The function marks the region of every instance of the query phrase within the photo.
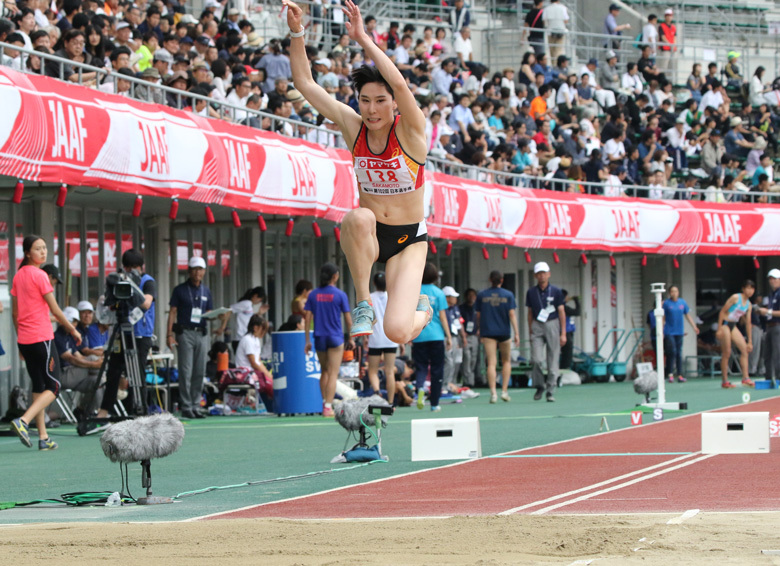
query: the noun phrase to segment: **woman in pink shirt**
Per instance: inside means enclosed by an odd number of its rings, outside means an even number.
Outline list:
[[[59,376],[59,358],[54,343],[54,337],[49,317],[50,311],[73,337],[78,346],[81,342],[81,335],[66,318],[57,304],[48,275],[40,268],[47,260],[47,250],[45,241],[37,235],[26,236],[23,242],[24,257],[14,278],[11,291],[13,320],[17,334],[18,347],[32,382],[33,402],[23,416],[12,421],[11,426],[26,447],[32,447],[28,427],[31,419],[35,418],[39,434],[39,450],[52,450],[57,448],[57,444],[47,436],[44,410],[58,397],[60,387]]]

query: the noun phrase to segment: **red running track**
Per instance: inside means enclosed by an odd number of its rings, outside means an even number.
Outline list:
[[[780,439],[771,439],[770,454],[702,456],[699,452],[701,443],[700,414],[519,451],[514,455],[573,454],[602,454],[691,452],[691,455],[609,456],[518,458],[484,458],[284,501],[264,504],[206,518],[281,518],[304,519],[397,517],[418,517],[497,514],[682,512],[693,507],[705,511],[759,511],[780,509],[780,483],[774,479],[780,466]],[[728,411],[769,411],[771,416],[780,413],[780,398],[773,398],[723,410]],[[366,501],[384,501],[381,507],[366,505]],[[452,486],[470,486],[466,489],[452,489]]]

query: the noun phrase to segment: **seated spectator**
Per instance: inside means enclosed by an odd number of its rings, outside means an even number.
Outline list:
[[[648,177],[648,197],[655,200],[668,199],[673,197],[675,191],[668,189],[668,180],[665,173],[664,165],[656,162],[652,166],[650,175]]]
[[[742,117],[736,116],[731,118],[730,123],[730,128],[725,137],[724,142],[726,153],[732,154],[737,156],[746,157],[749,151],[753,146],[753,142],[746,141],[744,134],[748,132],[744,129]]]
[[[704,200],[708,202],[715,202],[722,203],[727,201],[722,191],[725,179],[725,177],[718,175],[713,175],[710,179],[708,187],[704,190]],[[729,179],[733,181],[733,177],[729,176]]]
[[[684,116],[679,116],[676,120],[674,127],[670,128],[665,131],[665,136],[667,140],[667,150],[673,161],[673,167],[675,171],[679,171],[683,169],[687,169],[688,164],[687,157],[687,151],[689,143],[685,135],[685,127],[686,125]]]
[[[626,157],[626,151],[624,143],[625,139],[625,133],[624,129],[620,128],[616,132],[615,137],[609,140],[604,144],[603,153],[603,157],[605,164],[610,164],[614,163],[618,164],[622,164]]]
[[[604,196],[611,197],[620,197],[625,196],[625,192],[623,188],[623,182],[625,181],[627,173],[626,168],[622,165],[614,164],[610,166],[611,173],[610,173],[604,186],[603,192]]]
[[[692,99],[699,103],[701,100],[702,95],[701,90],[705,83],[704,79],[701,75],[701,64],[697,63],[693,63],[692,71],[687,80],[686,84],[691,94]]]
[[[704,93],[702,97],[700,106],[704,112],[707,108],[712,108],[723,116],[727,116],[730,111],[730,100],[726,94],[722,84],[718,81],[715,81],[711,86],[711,90]]]
[[[451,86],[454,80],[453,74],[457,64],[455,60],[451,59],[447,59],[442,63],[440,67],[435,69],[432,73],[433,91],[437,94],[449,97],[450,95]]]
[[[251,86],[251,81],[244,75],[234,76],[231,89],[227,92],[226,102],[234,106],[245,109],[247,100],[250,94]],[[241,122],[248,116],[245,111],[238,109],[231,109],[229,113],[234,122]]]
[[[0,54],[0,65],[8,67],[17,71],[23,71],[24,59],[21,55],[21,51],[5,46]],[[19,33],[11,33],[6,37],[5,42],[18,47],[25,47],[25,42],[23,36]]]
[[[175,108],[183,108],[185,104],[185,96],[182,94],[188,89],[189,81],[189,77],[186,72],[176,71],[167,79],[166,86],[183,92],[181,95],[171,92],[166,92],[166,102],[168,106]]]
[[[764,175],[772,179],[774,174],[772,164],[773,164],[772,157],[764,151],[760,156],[760,162],[757,168],[753,171],[752,178],[752,186],[758,186],[760,177]],[[750,174],[749,169],[747,174]]]
[[[464,93],[459,96],[458,103],[453,109],[448,121],[448,125],[455,131],[459,133],[464,143],[469,143],[471,140],[468,132],[468,128],[473,125],[475,121],[470,107],[471,99],[468,94]]]
[[[148,86],[141,84],[136,84],[134,91],[135,98],[142,101],[159,104],[165,104],[165,94],[160,88],[154,88],[160,84],[161,76],[156,67],[149,67],[141,73],[140,78],[144,81],[148,83]]]
[[[719,167],[726,150],[721,138],[721,133],[719,129],[715,129],[710,132],[707,142],[703,145],[701,155],[702,155],[701,164],[702,169],[708,174],[713,174]]]
[[[71,82],[78,82],[81,77],[82,84],[94,85],[98,75],[94,72],[83,72],[80,77],[78,72],[73,66],[63,62],[62,67],[59,62],[47,60],[44,65],[46,75],[55,78],[62,78]],[[83,54],[85,43],[85,37],[83,32],[77,29],[72,29],[66,33],[63,39],[62,48],[54,53],[59,57],[73,61],[83,60]]]
[[[534,52],[526,52],[523,57],[518,75],[518,83],[524,85],[528,86],[534,83],[536,74],[534,67],[536,64],[536,56]]]
[[[577,83],[577,77],[576,73],[571,73],[561,85],[560,85],[556,94],[556,105],[559,111],[570,112],[579,106],[579,99],[576,85]]]
[[[114,77],[107,77],[105,82],[99,86],[99,90],[106,93],[129,97],[131,89],[131,81],[126,78]],[[122,77],[135,78],[135,74],[128,68],[121,68],[114,72]]]
[[[738,63],[741,53],[734,51],[730,51],[727,56],[728,61],[724,68],[727,79],[727,83],[729,87],[737,88],[741,88],[745,81]]]
[[[635,63],[629,62],[626,67],[627,70],[621,78],[621,86],[623,91],[631,96],[638,96],[642,94],[644,87],[641,76],[639,75],[637,67]]]
[[[579,107],[587,110],[594,115],[599,113],[599,109],[598,104],[595,99],[595,88],[590,85],[591,75],[588,73],[583,73],[580,77],[580,82],[577,87],[577,91]]]
[[[76,345],[75,341],[60,324],[54,334],[54,343],[60,356],[60,382],[62,388],[76,391],[82,394],[79,400],[77,414],[80,420],[91,415],[100,403],[102,395],[98,395],[98,377],[103,358],[102,353],[95,356],[85,356],[82,352],[82,348]],[[79,313],[74,307],[66,307],[63,312],[71,322],[76,322],[79,318]]]
[[[614,93],[618,92],[621,86],[621,80],[617,65],[618,58],[615,52],[611,50],[609,50],[606,55],[606,64],[599,68],[598,84],[603,88],[613,92]]]
[[[589,160],[582,166],[587,182],[590,183],[587,188],[589,194],[603,194],[603,187],[600,185],[608,179],[608,169],[602,159],[600,150],[595,149],[591,152]]]
[[[651,54],[651,46],[646,44],[641,47],[641,56],[637,63],[637,69],[647,83],[653,80],[661,81],[666,80],[665,76],[656,66]]]

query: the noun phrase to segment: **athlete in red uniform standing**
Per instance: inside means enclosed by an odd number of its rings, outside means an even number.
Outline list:
[[[287,18],[291,33],[290,56],[294,85],[316,110],[338,125],[349,147],[353,147],[354,167],[359,187],[359,207],[347,213],[342,222],[341,245],[347,259],[356,291],[356,306],[352,314],[351,337],[371,335],[375,316],[370,300],[370,277],[374,262],[385,262],[388,298],[384,321],[385,334],[393,342],[404,344],[416,337],[431,319],[432,311],[427,296],[419,293],[427,252],[427,232],[424,219],[423,165],[426,159],[425,118],[400,72],[365,31],[359,8],[348,0],[343,10],[349,20],[346,24],[349,37],[361,46],[374,65],[355,68],[351,76],[358,99],[360,115],[348,106],[335,100],[313,80],[305,50],[301,8],[289,0],[281,0],[287,8]]]

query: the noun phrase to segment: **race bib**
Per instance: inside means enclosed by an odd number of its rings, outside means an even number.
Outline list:
[[[411,174],[402,156],[400,155],[388,160],[371,157],[355,157],[354,170],[362,191],[369,194],[382,195],[393,195],[411,192],[415,189]]]
[[[191,318],[190,322],[197,325],[200,324],[202,316],[202,309],[198,307],[199,308],[192,308],[191,313]]]

